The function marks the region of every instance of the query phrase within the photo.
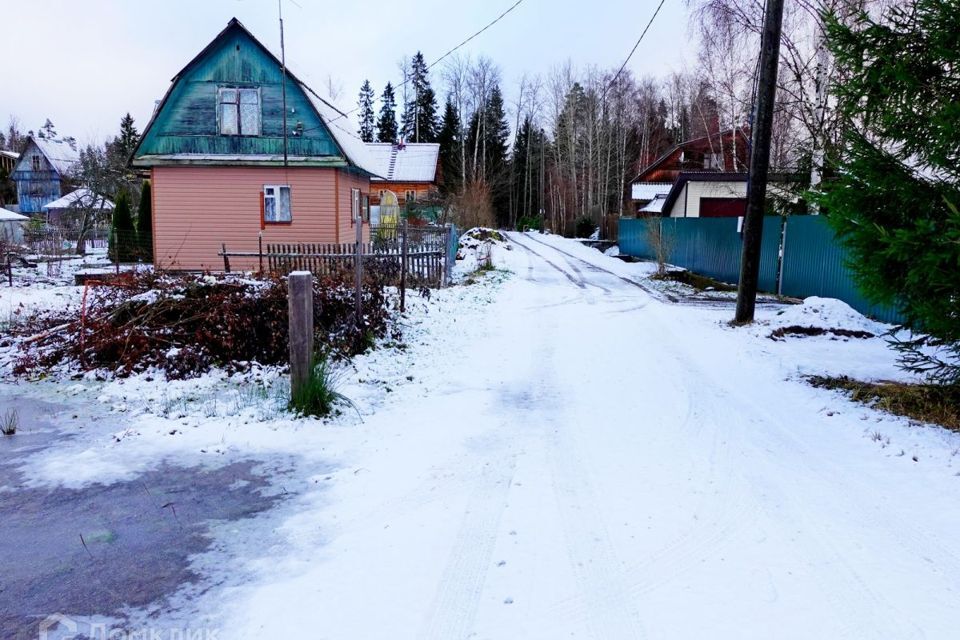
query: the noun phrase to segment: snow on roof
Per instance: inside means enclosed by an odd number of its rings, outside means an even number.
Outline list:
[[[0,208],[0,222],[23,222],[29,220],[29,217],[9,210],[4,208]]]
[[[371,174],[378,176],[377,166],[367,149],[365,144],[349,129],[351,122],[345,113],[336,108],[319,96],[305,84],[301,83],[302,88],[318,112],[333,137],[345,155],[348,162]]]
[[[93,208],[114,209],[114,203],[109,200],[96,194],[88,188],[82,187],[58,199],[43,206],[42,209],[48,210],[55,209],[64,209],[74,207],[86,207]]]
[[[12,151],[0,149],[0,155],[15,159],[19,158],[20,154]]]
[[[377,173],[386,180],[401,182],[433,182],[436,176],[436,172],[439,155],[439,143],[408,143],[401,145],[395,145],[391,143],[366,143],[366,146],[378,169]]]
[[[32,140],[61,176],[65,176],[71,172],[74,167],[79,161],[79,153],[66,142],[44,138],[34,137]]]
[[[655,194],[657,195],[638,211],[642,212],[655,213],[662,213],[667,194]]]
[[[655,183],[636,183],[632,184],[632,200],[652,200],[660,195],[666,195],[672,187],[672,183],[659,182]]]

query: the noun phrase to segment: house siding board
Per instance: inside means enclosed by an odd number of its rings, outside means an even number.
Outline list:
[[[369,193],[369,179],[354,172],[340,170],[339,183],[339,242],[356,242],[356,231],[352,220],[351,199],[351,190],[355,188],[360,190],[362,196]],[[370,236],[366,226],[363,231],[365,242]]]
[[[222,155],[283,154],[282,72],[275,62],[242,29],[236,28],[226,33],[217,45],[185,70],[177,79],[170,93],[146,134],[137,152],[137,157],[180,154]],[[287,121],[288,131],[293,131],[299,121],[303,126],[303,135],[287,135],[288,155],[340,158],[340,150],[300,86],[288,76],[286,81],[288,114]],[[217,101],[217,88],[225,85],[244,85],[259,86],[261,105],[261,136],[226,136],[218,134]]]
[[[154,231],[154,253],[156,267],[180,270],[222,270],[224,261],[218,254],[224,242],[230,251],[257,251],[260,230],[260,194],[264,184],[290,184],[291,190],[292,223],[267,225],[263,232],[263,243],[331,243],[336,241],[335,198],[335,169],[255,167],[153,167]],[[257,259],[232,258],[230,268],[238,270],[257,269]]]

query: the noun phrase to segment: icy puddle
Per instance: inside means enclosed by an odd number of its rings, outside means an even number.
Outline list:
[[[14,436],[0,437],[0,499],[0,638],[37,638],[40,622],[50,614],[121,617],[124,609],[142,607],[171,595],[180,587],[200,579],[190,567],[190,556],[207,550],[213,542],[209,531],[213,522],[242,520],[271,508],[283,496],[269,495],[267,480],[255,473],[256,461],[239,461],[217,468],[163,465],[130,481],[94,485],[80,489],[25,487],[17,468],[28,455],[70,437],[47,422],[63,407],[7,396],[0,391],[0,406],[17,405],[23,428]]]

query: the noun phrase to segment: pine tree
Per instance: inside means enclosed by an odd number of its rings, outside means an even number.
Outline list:
[[[43,139],[56,140],[58,135],[55,126],[49,118],[47,118],[44,124],[37,133],[37,137]]]
[[[375,95],[369,80],[365,80],[361,87],[358,102],[360,127],[358,131],[359,137],[365,142],[374,142],[375,124],[374,103]]]
[[[134,222],[131,215],[129,196],[126,190],[121,190],[117,196],[111,224],[111,234],[109,242],[109,254],[116,262],[129,262],[134,259],[136,251],[136,233],[134,227]]]
[[[445,194],[453,194],[460,191],[460,163],[461,159],[460,148],[463,142],[460,138],[461,125],[459,115],[452,101],[449,97],[446,102],[440,130],[437,137],[437,141],[440,145],[440,165],[442,177],[441,191]]]
[[[142,186],[136,224],[136,233],[138,249],[141,259],[145,262],[153,262],[154,257],[153,250],[151,185],[149,180],[145,180]]]
[[[388,82],[381,96],[381,107],[377,124],[377,142],[384,142],[397,143],[398,131],[396,117],[396,103],[393,85]]]
[[[960,86],[960,50],[956,45],[956,27],[960,22],[960,5],[954,0],[915,0],[906,6],[895,6],[877,20],[863,11],[842,22],[834,16],[827,18],[828,45],[835,57],[839,81],[835,88],[837,106],[845,120],[845,143],[837,177],[822,200],[830,221],[853,255],[852,267],[864,294],[873,302],[896,306],[903,314],[903,325],[915,333],[912,339],[900,342],[901,367],[928,375],[935,381],[960,385],[960,151],[956,86]],[[923,348],[940,347],[939,353]]]
[[[402,118],[401,131],[406,141],[411,142],[436,142],[438,126],[437,121],[437,106],[436,95],[430,84],[427,66],[422,53],[418,51],[411,60],[411,69],[408,81],[411,86],[411,97],[404,106]]]

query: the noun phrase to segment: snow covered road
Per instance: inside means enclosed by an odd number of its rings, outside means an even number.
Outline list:
[[[957,438],[938,430],[914,429],[796,380],[798,370],[889,370],[892,357],[873,341],[810,340],[786,345],[763,338],[757,330],[726,327],[733,310],[670,305],[653,298],[611,259],[575,259],[579,246],[514,234],[508,265],[517,275],[503,283],[483,312],[459,318],[460,326],[421,350],[432,357],[415,365],[423,391],[398,398],[367,419],[345,465],[322,495],[302,498],[297,512],[277,529],[286,541],[246,566],[259,577],[216,598],[228,638],[296,637],[353,638],[955,638],[960,632],[960,522]]]

